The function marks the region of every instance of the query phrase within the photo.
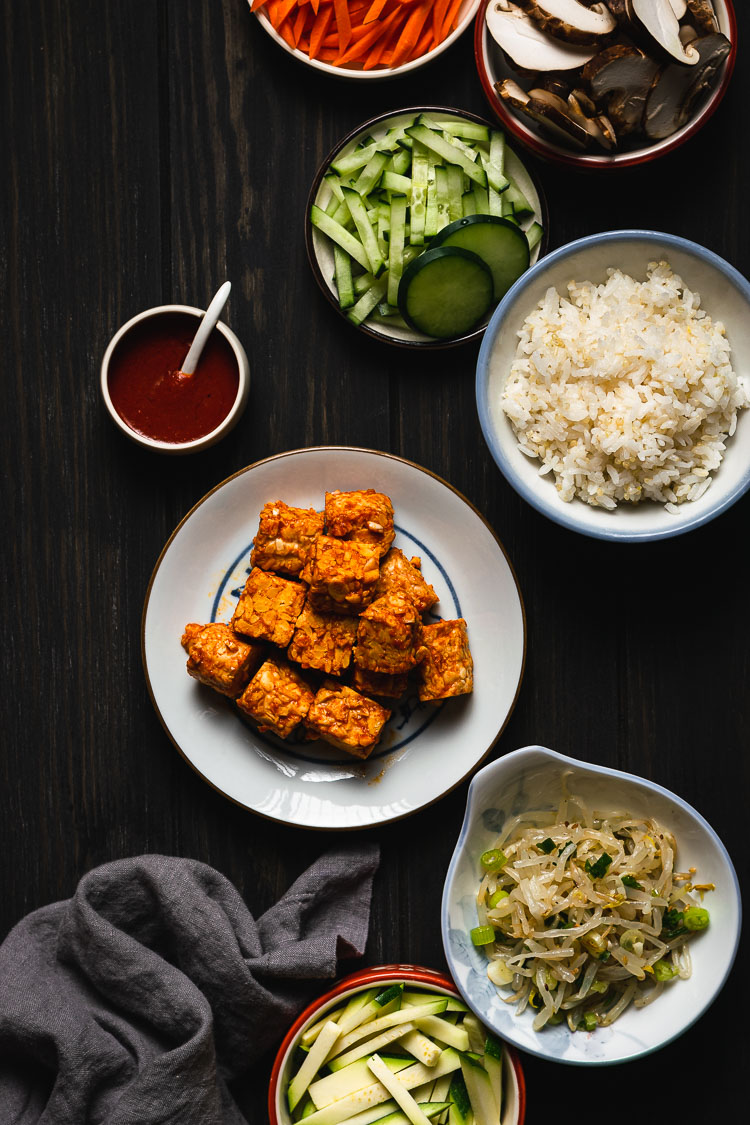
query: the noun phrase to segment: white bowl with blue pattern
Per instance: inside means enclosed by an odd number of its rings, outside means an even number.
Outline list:
[[[519,330],[551,286],[564,294],[569,281],[603,283],[611,266],[639,280],[645,279],[647,266],[652,261],[667,260],[689,289],[700,294],[701,306],[714,320],[725,323],[735,373],[746,382],[750,377],[750,282],[729,263],[710,250],[694,242],[669,234],[644,230],[620,230],[591,235],[569,243],[540,258],[510,289],[492,315],[482,342],[476,370],[476,399],[480,425],[491,455],[511,486],[537,511],[566,528],[596,538],[625,542],[643,542],[675,536],[700,527],[731,507],[750,487],[750,409],[739,410],[735,435],[729,438],[721,466],[712,475],[712,484],[700,498],[681,504],[677,513],[652,500],[633,504],[620,502],[614,511],[592,506],[577,498],[567,503],[559,497],[552,474],[540,475],[541,463],[522,452],[512,426],[501,405],[502,391],[516,353]]]
[[[487,1027],[518,1048],[540,1057],[574,1065],[605,1065],[633,1060],[653,1052],[678,1037],[706,1012],[726,981],[736,954],[741,928],[741,900],[737,877],[731,860],[721,840],[702,816],[677,795],[643,778],[575,760],[540,746],[529,746],[509,754],[481,769],[470,784],[465,818],[445,881],[441,917],[443,942],[450,973],[467,1004]],[[492,846],[506,819],[530,809],[557,811],[564,777],[567,790],[599,810],[619,808],[660,820],[676,837],[679,870],[696,867],[700,883],[711,882],[717,888],[704,899],[712,922],[690,946],[693,971],[689,980],[677,980],[645,1010],[631,1007],[611,1026],[590,1032],[571,1032],[566,1023],[533,1031],[533,1012],[528,1009],[519,1016],[486,976],[487,957],[471,943],[470,930],[478,924],[476,896],[481,878],[479,856]]]

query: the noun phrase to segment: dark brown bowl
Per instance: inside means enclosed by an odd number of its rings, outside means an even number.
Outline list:
[[[368,324],[353,325],[339,305],[333,283],[333,263],[329,240],[315,229],[309,219],[311,206],[315,203],[327,202],[328,190],[323,180],[333,160],[346,148],[354,147],[361,136],[384,132],[387,127],[403,118],[412,118],[421,113],[449,116],[496,128],[490,121],[472,113],[445,106],[429,106],[407,107],[398,111],[381,114],[365,122],[347,135],[338,143],[321,164],[313,180],[306,206],[305,221],[305,237],[308,259],[317,283],[328,302],[351,328],[377,341],[405,348],[427,350],[448,348],[480,340],[495,307],[480,326],[461,336],[448,339],[438,339],[426,336],[410,329],[402,329],[394,325],[389,333],[383,325]],[[543,237],[532,252],[531,265],[546,252],[549,241],[549,220],[547,204],[542,187],[535,173],[525,165],[509,145],[506,150],[506,158],[512,175],[519,177],[521,189],[528,194],[536,209],[535,218],[543,227]]]

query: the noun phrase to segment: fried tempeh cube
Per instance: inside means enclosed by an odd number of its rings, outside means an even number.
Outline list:
[[[372,601],[379,570],[379,555],[376,547],[364,543],[349,541],[322,535],[317,537],[310,551],[306,565],[301,575],[302,580],[310,583],[309,604],[317,611],[323,613],[338,613],[350,616],[357,614]]]
[[[381,562],[379,579],[376,589],[376,598],[392,593],[400,593],[410,598],[420,613],[425,611],[438,601],[438,596],[432,586],[426,582],[419,569],[421,564],[418,558],[408,559],[399,548],[392,548]]]
[[[181,640],[182,645],[188,654],[187,670],[190,675],[202,683],[222,694],[232,698],[237,697],[243,690],[263,659],[265,651],[262,645],[245,641],[226,624],[216,622],[203,625],[196,623],[187,624]]]
[[[389,497],[372,489],[343,492],[337,490],[325,495],[325,519],[326,533],[331,536],[377,545],[380,556],[387,554],[395,536],[393,507]]]
[[[383,727],[392,713],[376,702],[345,686],[334,683],[328,683],[319,688],[305,721],[306,728],[313,734],[334,746],[361,758],[367,758],[380,737]]]
[[[305,668],[311,668],[329,674],[338,675],[349,666],[357,631],[357,618],[338,614],[318,613],[307,601],[296,623],[294,634],[287,652],[288,656]]]
[[[417,662],[417,652],[422,626],[418,611],[409,599],[398,594],[383,596],[374,602],[360,615],[354,657],[355,665],[368,670],[391,675],[408,672]]]
[[[258,531],[255,537],[250,565],[291,577],[297,577],[303,568],[307,554],[316,536],[323,532],[324,517],[322,512],[288,506],[284,501],[267,502],[261,510]]]
[[[462,618],[454,620],[443,620],[422,627],[422,641],[418,655],[420,662],[420,669],[419,699],[424,702],[435,701],[471,692],[473,688],[473,663],[469,648],[466,621]]]
[[[300,674],[285,662],[271,658],[264,662],[236,702],[239,708],[258,723],[260,732],[270,731],[285,740],[307,715],[314,698],[314,692]]]
[[[404,674],[393,674],[374,672],[354,665],[353,685],[356,690],[366,695],[393,699],[397,699],[404,695],[408,686],[408,676]]]
[[[287,647],[305,600],[305,587],[299,582],[274,575],[254,567],[248,578],[235,610],[231,623],[236,632],[260,640],[266,640],[281,647]]]

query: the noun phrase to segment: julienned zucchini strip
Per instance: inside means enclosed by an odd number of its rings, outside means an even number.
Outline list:
[[[335,159],[323,180],[329,192],[327,205],[311,207],[311,222],[334,243],[334,283],[340,306],[356,325],[369,317],[375,322],[401,326],[398,291],[407,262],[429,247],[432,239],[445,227],[464,217],[484,214],[505,219],[526,230],[530,252],[538,245],[543,233],[530,202],[505,170],[505,135],[479,123],[441,120],[422,115],[402,125],[390,128],[380,140],[368,137],[352,150]]]

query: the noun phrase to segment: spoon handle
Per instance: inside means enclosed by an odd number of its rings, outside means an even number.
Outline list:
[[[213,298],[202,319],[181,369],[182,373],[186,375],[193,375],[207,340],[218,320],[231,290],[231,284],[228,280],[222,285]]]

